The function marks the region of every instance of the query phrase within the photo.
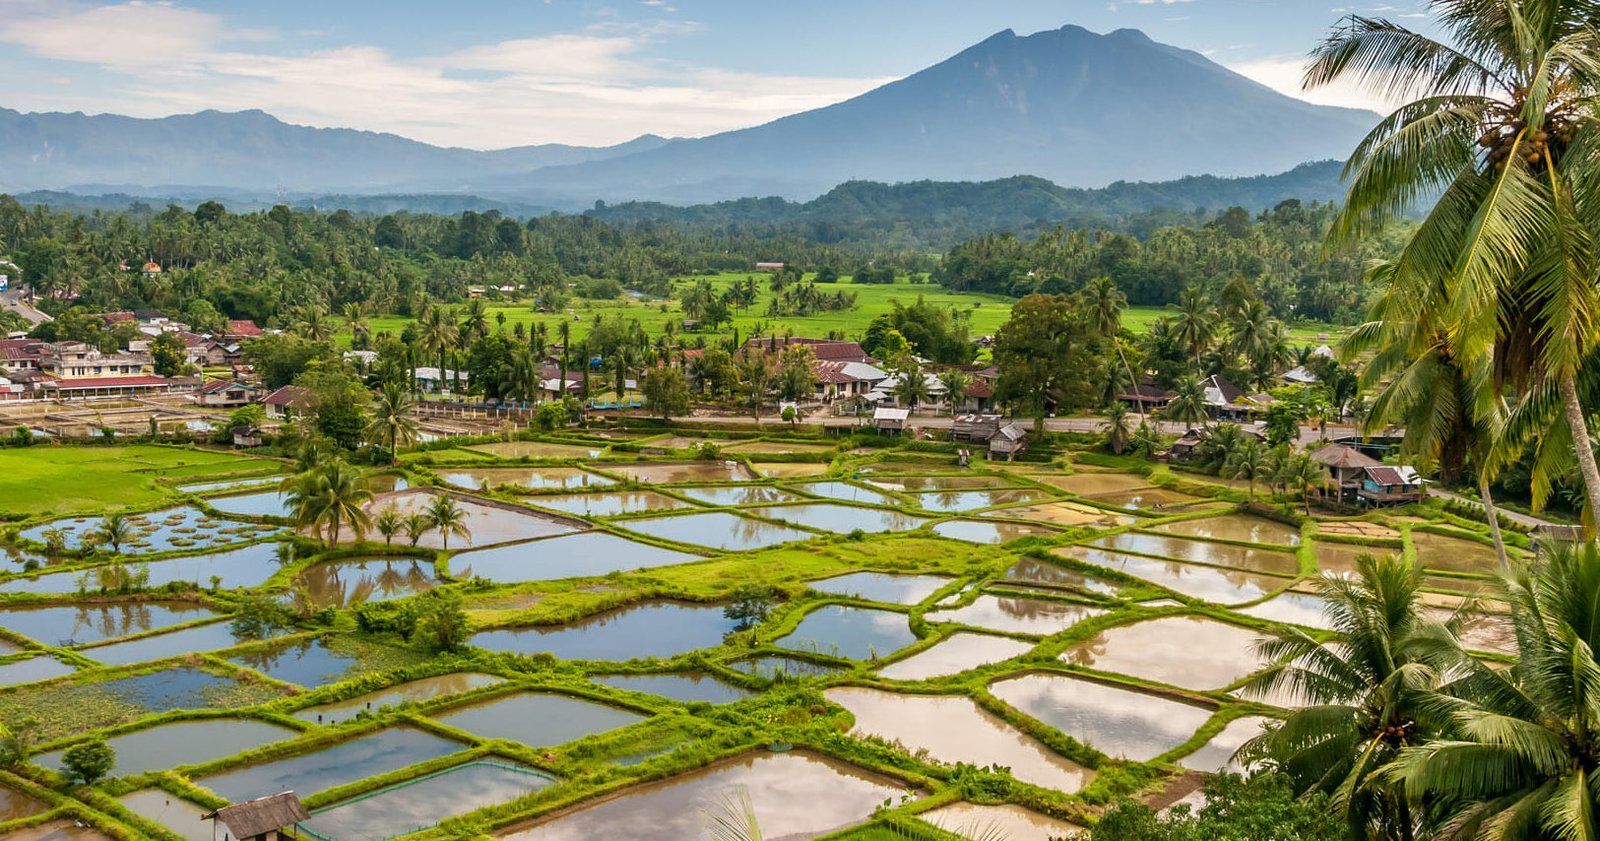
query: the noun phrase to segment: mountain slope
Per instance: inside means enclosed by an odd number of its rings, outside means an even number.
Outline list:
[[[740,195],[771,194],[807,199],[843,181],[988,180],[1029,173],[1071,187],[1099,187],[1119,180],[1158,181],[1199,174],[1238,176],[1285,171],[1305,161],[1344,157],[1377,119],[1369,112],[1312,105],[1277,93],[1195,53],[1156,43],[1134,29],[1097,35],[1074,25],[1021,38],[1008,29],[941,63],[847,101],[752,128],[689,141],[604,162],[549,168],[493,185],[473,184],[480,191],[686,202],[714,201]]]
[[[154,119],[75,113],[22,113],[0,107],[0,190],[57,189],[80,185],[103,185],[143,187],[186,185],[229,189],[368,192],[425,183],[452,190],[458,181],[621,156],[658,147],[670,141],[648,135],[615,147],[593,148],[548,144],[487,152],[433,146],[395,135],[346,129],[320,129],[287,124],[259,110],[230,113],[211,111]]]

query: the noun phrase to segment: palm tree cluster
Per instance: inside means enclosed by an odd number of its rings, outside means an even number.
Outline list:
[[[1534,460],[1533,501],[1542,506],[1556,477],[1576,468],[1587,498],[1586,519],[1600,523],[1600,473],[1590,441],[1589,417],[1600,368],[1600,291],[1595,284],[1600,265],[1600,125],[1593,112],[1600,87],[1600,14],[1592,0],[1432,0],[1438,39],[1387,20],[1352,15],[1313,54],[1305,84],[1354,83],[1393,99],[1408,99],[1362,141],[1347,164],[1348,199],[1333,223],[1334,244],[1358,242],[1428,201],[1437,201],[1396,258],[1376,265],[1368,277],[1381,290],[1371,318],[1345,352],[1373,355],[1368,382],[1386,382],[1368,423],[1406,423],[1408,447],[1454,473],[1470,460],[1483,490],[1497,471],[1527,454]]]
[[[1398,558],[1361,558],[1354,578],[1326,577],[1319,584],[1329,626],[1339,637],[1323,643],[1304,632],[1288,629],[1259,644],[1259,654],[1280,664],[1252,681],[1251,691],[1282,700],[1287,693],[1303,705],[1241,749],[1241,757],[1288,776],[1302,793],[1323,792],[1344,818],[1352,839],[1513,841],[1593,838],[1600,834],[1600,786],[1596,782],[1600,736],[1600,660],[1600,549],[1593,543],[1548,545],[1541,558],[1505,572],[1501,596],[1507,600],[1516,645],[1509,663],[1488,663],[1464,650],[1459,637],[1467,622],[1480,621],[1468,606],[1450,615],[1425,607],[1419,597],[1420,571]]]
[[[335,458],[323,462],[284,480],[282,487],[286,493],[288,509],[296,526],[309,530],[318,537],[323,537],[329,546],[337,546],[343,529],[347,526],[352,529],[358,542],[373,524],[364,506],[372,499],[372,493],[362,480],[360,471],[341,459]]]

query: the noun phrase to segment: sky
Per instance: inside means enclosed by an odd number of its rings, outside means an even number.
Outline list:
[[[1006,28],[1023,35],[1074,23],[1097,32],[1136,27],[1159,41],[1190,49],[1281,91],[1317,102],[1380,109],[1385,105],[1354,89],[1302,93],[1298,81],[1305,54],[1344,16],[1356,12],[1426,29],[1425,0],[1342,6],[1314,0],[645,0],[136,0],[0,0],[0,106],[23,111],[77,111],[151,117],[205,110],[261,109],[291,123],[389,132],[440,145],[485,149],[540,143],[607,145],[648,133],[682,137],[706,135],[837,102],[920,70]]]

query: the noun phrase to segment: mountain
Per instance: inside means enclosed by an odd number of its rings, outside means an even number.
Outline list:
[[[450,191],[463,179],[485,179],[547,167],[597,161],[654,149],[671,142],[650,134],[613,147],[592,148],[552,144],[520,147],[487,152],[434,146],[391,134],[344,129],[321,129],[287,124],[259,110],[230,113],[211,111],[154,119],[75,113],[26,113],[0,108],[0,189],[16,191],[35,189],[119,190],[134,192],[157,187],[184,194],[203,187],[220,191],[373,192],[410,189],[423,182]]]
[[[1344,157],[1378,118],[1369,112],[1312,105],[1278,93],[1189,51],[1157,43],[1134,29],[1100,35],[1070,26],[1022,37],[1007,29],[930,68],[848,100],[758,126],[691,140],[670,140],[648,135],[614,147],[530,146],[486,152],[433,146],[390,134],[289,125],[261,111],[209,112],[155,119],[0,110],[0,190],[71,190],[75,192],[188,195],[198,191],[249,192],[261,201],[277,194],[465,194],[532,207],[585,208],[597,201],[645,200],[691,205],[759,195],[807,201],[844,182],[987,181],[1027,174],[1072,188],[1100,187],[1117,182],[1157,182],[1204,174],[1229,177],[1288,171],[1302,162]]]
[[[1156,43],[1134,29],[1100,35],[1068,26],[1023,37],[1006,30],[936,65],[842,103],[786,117],[761,126],[681,142],[617,159],[542,169],[517,178],[469,185],[478,192],[694,203],[754,194],[808,199],[844,181],[988,180],[1026,173],[1072,187],[1098,187],[1118,181],[1163,181],[1190,175],[1244,176],[1284,171],[1306,161],[1345,157],[1378,118],[1369,112],[1312,105],[1271,90],[1190,51]]]

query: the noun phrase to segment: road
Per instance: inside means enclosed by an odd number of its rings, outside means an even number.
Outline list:
[[[24,300],[24,293],[20,290],[11,290],[0,293],[0,309],[10,310],[19,314],[33,326],[51,320],[51,317],[28,304]]]
[[[1497,513],[1505,518],[1529,528],[1544,526],[1563,526],[1551,521],[1516,512],[1502,507],[1496,507]],[[1483,506],[1478,500],[1470,499],[1451,492],[1434,487],[1428,487],[1429,496],[1444,499],[1463,504],[1482,510]]]

